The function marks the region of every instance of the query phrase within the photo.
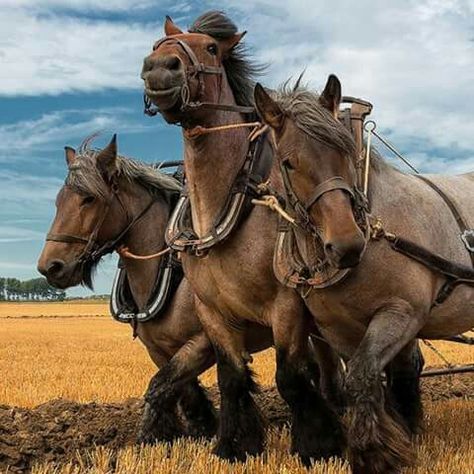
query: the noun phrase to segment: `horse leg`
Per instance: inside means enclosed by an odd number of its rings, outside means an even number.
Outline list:
[[[160,413],[160,420],[155,425],[155,439],[157,440],[170,441],[184,435],[183,427],[177,408],[177,402],[170,399],[156,407],[156,411]],[[169,362],[170,358],[166,356],[153,345],[145,345],[151,359],[159,370]],[[150,408],[145,402],[143,419],[145,419],[151,415]]]
[[[310,353],[308,321],[303,318],[286,318],[282,317],[273,323],[275,345],[277,353],[277,365],[276,380],[278,389],[282,397],[289,405],[292,416],[291,434],[292,446],[292,452],[298,453],[303,462],[308,466],[313,460],[324,459],[340,454],[344,445],[344,438],[341,425],[337,415],[320,393],[318,380],[318,368],[314,361],[315,355]],[[317,344],[323,343],[319,340]]]
[[[423,369],[424,363],[424,359],[419,346],[418,340],[414,340],[405,347],[394,359],[388,366],[389,388],[391,401],[395,409],[402,419],[408,431],[413,435],[420,434],[423,415],[423,410],[421,398],[420,381],[420,375]]]
[[[384,392],[382,373],[389,362],[410,342],[415,338],[422,324],[421,319],[416,317],[412,306],[406,301],[399,298],[393,298],[377,311],[371,320],[363,339],[352,358],[348,361],[345,388],[347,407],[346,411],[348,427],[349,459],[354,474],[382,474],[399,472],[402,467],[410,465],[414,462],[415,453],[407,433],[401,425],[385,411]]]
[[[216,355],[218,382],[221,402],[218,435],[218,439],[213,451],[218,457],[232,461],[244,461],[248,455],[257,455],[263,451],[265,434],[263,418],[251,394],[257,393],[257,385],[253,379],[253,374],[248,366],[249,356],[244,345],[244,332],[237,322],[233,321],[232,327],[222,318],[221,314],[196,299],[196,305],[199,317],[214,346]]]
[[[321,393],[327,402],[335,408],[338,414],[342,415],[344,406],[343,391],[344,368],[341,359],[321,336],[312,332],[309,343],[310,345],[310,354],[312,354],[319,373],[319,384]]]
[[[209,340],[202,331],[180,348],[167,364],[152,377],[145,395],[145,405],[138,436],[138,442],[150,444],[159,441],[170,441],[184,434],[183,430],[176,430],[176,406],[181,394],[184,384],[195,382],[198,375],[213,365],[215,359],[212,347]]]
[[[186,420],[187,430],[187,435],[196,438],[211,438],[217,433],[217,417],[215,409],[211,401],[208,397],[206,390],[202,387],[197,379],[193,379],[184,386],[181,391],[181,397],[179,403],[181,409]]]

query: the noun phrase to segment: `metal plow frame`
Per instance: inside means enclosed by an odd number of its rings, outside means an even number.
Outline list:
[[[461,365],[447,365],[446,367],[436,368],[430,368],[423,371],[420,376],[423,377],[430,377],[448,375],[458,374],[465,373],[474,373],[474,364],[465,364]],[[469,336],[462,334],[443,339],[443,340],[456,343],[474,346],[474,337]]]

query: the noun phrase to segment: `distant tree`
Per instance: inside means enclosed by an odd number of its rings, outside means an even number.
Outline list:
[[[15,278],[10,278],[0,277],[0,300],[15,301],[24,300],[43,300],[62,301],[66,298],[66,293],[64,290],[58,289],[50,285],[44,277],[37,278],[21,281]]]

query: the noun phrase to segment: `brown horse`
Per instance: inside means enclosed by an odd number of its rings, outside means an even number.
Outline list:
[[[57,212],[38,264],[38,269],[55,286],[65,288],[81,284],[92,286],[92,272],[104,253],[113,251],[117,246],[123,244],[136,254],[148,255],[163,249],[165,228],[181,188],[180,184],[171,177],[147,165],[117,155],[115,139],[101,152],[90,148],[88,138],[77,153],[72,148],[65,148],[69,174],[56,200]],[[184,277],[166,306],[156,318],[143,323],[137,322],[136,332],[156,366],[165,370],[167,362],[185,360],[195,369],[180,386],[175,386],[171,397],[154,399],[155,404],[147,404],[147,419],[153,418],[153,440],[170,440],[182,434],[211,437],[215,434],[217,424],[213,406],[195,377],[215,363],[214,351],[200,324],[195,311],[193,294],[188,282]],[[150,260],[122,259],[133,299],[139,313],[146,307],[154,288],[162,257]],[[264,328],[250,327],[246,334],[250,350],[255,351],[269,347],[272,342],[270,330]],[[85,249],[94,234],[93,252],[86,256]],[[183,413],[186,421],[183,427],[177,412]]]
[[[348,440],[353,471],[359,474],[398,472],[402,466],[414,462],[414,453],[401,420],[385,406],[383,374],[394,362],[403,371],[403,360],[409,359],[417,338],[442,338],[464,332],[474,325],[474,290],[470,255],[460,236],[460,227],[454,215],[457,211],[471,227],[474,223],[474,173],[457,176],[416,176],[403,173],[390,166],[373,151],[369,171],[368,203],[361,194],[357,177],[359,161],[352,136],[336,118],[341,98],[341,86],[336,76],[331,76],[321,96],[301,88],[283,89],[273,99],[260,85],[255,88],[255,102],[264,121],[271,126],[285,182],[287,203],[296,215],[298,226],[293,231],[302,258],[313,280],[323,266],[329,272],[350,270],[338,283],[323,289],[314,288],[303,282],[306,302],[323,334],[332,346],[347,362],[345,389],[347,404]],[[417,375],[407,376],[407,396],[413,391]],[[374,239],[369,241],[369,229]],[[451,264],[439,256],[457,263]],[[464,280],[456,279],[462,273]]]
[[[184,162],[187,185],[186,197],[189,214],[176,216],[178,232],[171,225],[168,235],[169,243],[184,251],[181,256],[186,276],[195,292],[198,316],[216,351],[221,404],[219,436],[214,452],[225,459],[245,459],[246,454],[257,454],[263,450],[264,432],[259,412],[251,395],[256,389],[248,363],[250,359],[243,335],[248,324],[258,324],[272,328],[277,354],[277,386],[292,411],[292,447],[306,462],[313,458],[326,458],[340,452],[343,442],[340,426],[333,410],[321,396],[313,380],[318,370],[308,350],[308,334],[311,328],[311,319],[297,293],[279,284],[272,271],[273,243],[276,237],[277,220],[267,209],[251,206],[249,198],[254,196],[259,183],[269,178],[273,186],[283,191],[278,163],[273,163],[271,146],[266,135],[249,144],[248,131],[237,129],[201,134],[196,126],[220,126],[244,121],[244,116],[252,111],[253,74],[259,69],[247,59],[239,42],[243,36],[224,14],[210,11],[197,19],[187,34],[183,33],[168,17],[165,24],[165,37],[157,42],[152,53],[145,58],[142,73],[147,97],[168,122],[181,123],[184,135]],[[150,384],[149,397],[161,391],[164,381],[158,372],[157,378]],[[333,363],[321,373],[331,373],[334,382],[337,376],[334,359],[327,357]],[[241,196],[246,196],[237,218],[234,211]],[[173,380],[178,381],[182,376],[177,369]],[[320,343],[323,351],[328,351],[324,343]]]

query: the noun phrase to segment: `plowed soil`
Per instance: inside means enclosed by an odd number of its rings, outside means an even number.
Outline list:
[[[47,461],[64,462],[72,458],[77,451],[99,446],[118,448],[134,443],[137,428],[142,408],[142,402],[138,399],[131,399],[119,404],[102,404],[92,403],[82,404],[61,399],[56,399],[31,409],[0,406],[0,472],[11,472],[19,473],[28,472],[33,463]],[[426,401],[439,401],[456,398],[474,400],[474,377],[470,374],[442,377],[423,380],[423,396]],[[289,415],[288,410],[274,388],[264,388],[258,398],[258,402],[270,424],[276,426],[281,425],[288,421]],[[216,388],[212,386],[210,390],[213,399],[217,405],[218,396]]]

